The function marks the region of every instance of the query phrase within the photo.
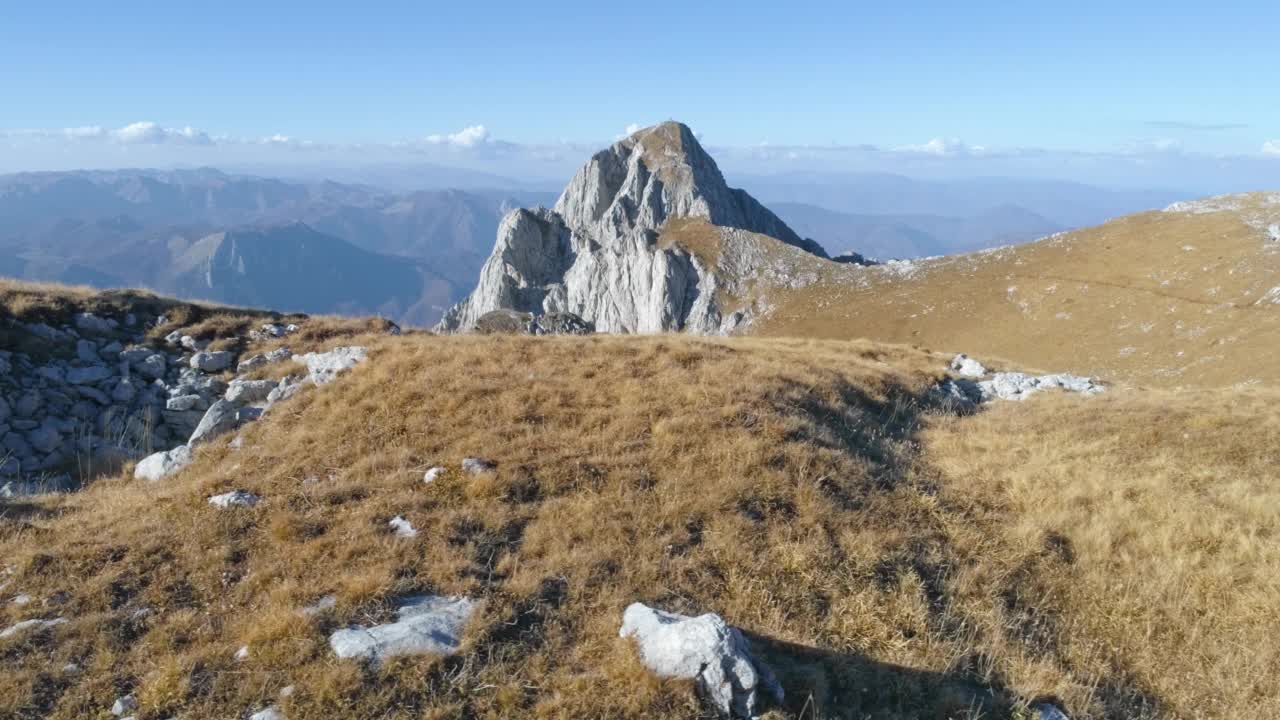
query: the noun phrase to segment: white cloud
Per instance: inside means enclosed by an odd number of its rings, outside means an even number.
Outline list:
[[[1270,140],[1263,143],[1261,151],[1264,155],[1276,157],[1280,157],[1280,139],[1275,140]]]
[[[196,145],[212,145],[213,141],[207,133],[188,126],[178,129],[165,128],[154,122],[148,121],[140,121],[115,130],[110,133],[116,141],[126,144],[157,144],[172,142]]]
[[[980,153],[984,151],[983,146],[970,146],[958,138],[947,138],[937,137],[921,145],[910,145],[897,148],[898,151],[920,153],[941,156],[948,156],[967,155],[973,153]]]
[[[144,121],[133,123],[112,132],[113,136],[118,140],[125,143],[135,143],[142,144],[164,142],[166,135],[164,129],[154,122]]]
[[[492,140],[491,135],[484,125],[475,125],[451,134],[441,135],[437,134],[428,136],[426,140],[429,144],[440,145],[448,145],[459,148],[473,148],[481,144]]]
[[[625,136],[630,136],[641,130],[643,126],[637,123],[631,123],[626,126],[625,131]]]

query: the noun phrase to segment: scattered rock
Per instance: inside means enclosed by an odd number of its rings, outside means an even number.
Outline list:
[[[533,313],[501,308],[484,313],[475,320],[474,331],[480,334],[533,334],[534,318]]]
[[[283,712],[273,705],[254,713],[249,716],[249,720],[286,720]]]
[[[984,400],[994,399],[1023,400],[1035,393],[1043,390],[1056,389],[1088,395],[1098,394],[1105,391],[1106,387],[1090,378],[1066,374],[1053,374],[1041,376],[1033,376],[1015,372],[995,373],[991,379],[978,383]]]
[[[480,474],[495,471],[497,467],[496,463],[490,460],[476,457],[468,457],[463,459],[461,466],[464,472],[471,474]]]
[[[139,362],[133,365],[134,370],[145,377],[152,379],[159,379],[164,377],[167,367],[167,363],[164,355],[157,353],[152,353],[144,358]]]
[[[66,381],[74,385],[90,385],[98,383],[112,376],[113,374],[112,370],[102,365],[95,365],[83,368],[74,368],[67,372],[66,377]]]
[[[587,335],[595,332],[595,326],[574,313],[566,312],[549,312],[535,318],[533,325],[533,333],[537,335]]]
[[[30,604],[32,601],[32,596],[25,594],[20,594],[13,597],[10,601],[11,604],[18,606],[24,606]]]
[[[950,369],[964,377],[974,378],[983,377],[987,374],[986,368],[978,361],[962,353],[956,355],[950,365]]]
[[[191,367],[202,372],[213,373],[228,369],[234,361],[234,354],[228,351],[221,351],[205,352],[194,352],[189,362]]]
[[[166,402],[166,410],[182,412],[196,410],[207,410],[208,404],[203,397],[197,394],[188,394],[169,398]]]
[[[294,356],[294,360],[307,366],[309,373],[309,377],[314,384],[319,385],[327,384],[335,379],[338,374],[350,369],[367,358],[367,348],[360,346],[346,346],[336,348],[327,352],[318,353],[314,352],[299,356]]]
[[[295,375],[290,375],[281,379],[277,385],[268,395],[266,401],[269,406],[290,398],[302,389],[304,377]]]
[[[330,594],[319,598],[316,602],[301,609],[301,613],[306,616],[315,616],[332,609],[336,606],[336,597]]]
[[[662,677],[694,679],[704,695],[721,714],[735,718],[756,718],[762,711],[761,689],[781,701],[784,693],[770,670],[751,656],[749,643],[739,630],[728,625],[720,616],[713,614],[690,617],[660,611],[639,603],[632,603],[624,613],[620,636],[635,638],[645,666]]]
[[[239,414],[240,406],[223,399],[216,402],[207,410],[187,443],[193,447],[200,443],[208,440],[235,429],[241,422]]]
[[[247,380],[238,378],[231,381],[225,394],[224,399],[232,403],[249,404],[265,401],[273,390],[277,387],[277,382],[270,380]]]
[[[100,317],[88,312],[84,313],[77,313],[74,317],[74,326],[80,331],[104,334],[112,331],[118,327],[119,323],[113,319]]]
[[[1035,715],[1035,720],[1070,720],[1069,716],[1062,710],[1052,703],[1043,702],[1032,705],[1030,709]]]
[[[21,621],[11,626],[0,632],[0,639],[12,637],[28,630],[52,627],[66,623],[68,621],[63,618],[57,618],[49,620],[37,619]]]
[[[119,717],[130,714],[137,709],[138,705],[136,698],[130,694],[116,699],[110,710],[113,715]]]
[[[250,658],[250,647],[246,645],[239,648],[235,654],[234,659],[239,662],[242,662]]]
[[[97,345],[92,340],[81,339],[76,341],[76,354],[78,359],[86,363],[96,363],[99,359],[99,353]]]
[[[235,507],[252,507],[260,502],[260,498],[254,494],[239,490],[235,490],[224,494],[213,496],[208,499],[209,503],[217,507],[225,509]]]
[[[387,523],[393,530],[397,537],[412,538],[417,536],[418,532],[409,521],[400,516],[396,516]]]
[[[184,468],[192,462],[193,458],[190,447],[186,445],[181,445],[169,451],[158,452],[148,456],[138,463],[134,471],[134,478],[154,482],[173,474]]]
[[[431,483],[440,478],[445,473],[445,468],[437,466],[427,470],[424,475],[424,482]]]
[[[368,627],[355,626],[334,632],[329,639],[330,647],[339,658],[363,658],[375,663],[392,656],[432,654],[451,655],[460,649],[462,631],[476,607],[476,603],[468,598],[425,595],[410,598],[398,609],[396,622]]]

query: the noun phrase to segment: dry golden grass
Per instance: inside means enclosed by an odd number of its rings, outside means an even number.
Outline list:
[[[1103,225],[1038,242],[995,251],[916,262],[914,268],[890,267],[859,269],[829,265],[821,282],[799,290],[777,289],[769,295],[776,311],[754,326],[758,334],[831,338],[865,338],[1008,358],[1020,364],[1093,375],[1150,387],[1219,387],[1251,382],[1271,385],[1280,380],[1280,365],[1270,359],[1280,342],[1280,304],[1271,301],[1280,286],[1280,248],[1258,224],[1280,223],[1280,204],[1267,207],[1254,195],[1241,211],[1200,214],[1152,212],[1121,218]]]
[[[189,469],[156,486],[113,478],[76,495],[10,506],[0,512],[0,556],[12,570],[5,593],[29,592],[37,602],[0,608],[0,625],[32,617],[67,617],[68,624],[0,643],[0,717],[96,718],[123,692],[137,692],[143,718],[227,718],[273,703],[285,685],[297,691],[281,704],[289,718],[543,717],[688,718],[703,713],[689,685],[650,678],[617,631],[624,606],[636,599],[682,613],[716,612],[748,631],[789,692],[775,718],[1013,718],[1019,701],[1056,694],[1077,717],[1253,717],[1276,707],[1275,652],[1264,647],[1277,610],[1274,493],[1265,455],[1277,446],[1277,404],[1244,396],[1119,394],[1094,400],[1041,397],[962,418],[933,413],[921,399],[946,359],[911,348],[868,343],[737,339],[450,337],[378,338],[370,361],[329,386],[300,395],[245,430],[242,451],[207,445]],[[458,657],[401,659],[376,669],[334,660],[325,641],[336,627],[385,619],[398,596],[421,591],[466,594],[484,600]],[[216,511],[204,499],[232,488],[253,491],[266,500],[251,511]],[[470,454],[497,460],[496,474],[464,477],[457,467]],[[297,611],[329,592],[339,598],[335,610],[310,618]],[[394,538],[385,523],[399,514],[421,531],[415,539]],[[421,474],[435,463],[449,468],[443,479],[426,486]],[[79,676],[59,671],[69,661],[85,668]],[[247,662],[232,659],[242,644],[252,649]]]

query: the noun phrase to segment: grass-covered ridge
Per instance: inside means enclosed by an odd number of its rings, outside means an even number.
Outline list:
[[[116,697],[133,691],[141,702],[139,718],[228,718],[277,703],[290,719],[341,717],[695,717],[704,712],[688,684],[653,679],[618,632],[623,607],[636,600],[681,613],[717,612],[749,634],[788,692],[778,717],[1017,717],[1019,702],[1057,696],[1076,717],[1247,717],[1277,707],[1277,654],[1262,647],[1278,613],[1274,455],[1280,420],[1269,395],[1112,393],[1099,399],[1043,396],[961,418],[934,411],[925,398],[947,358],[916,349],[870,343],[739,339],[438,337],[414,335],[373,340],[371,359],[333,384],[301,394],[243,430],[243,449],[203,446],[193,466],[156,486],[116,477],[80,493],[0,508],[0,584],[35,601],[0,607],[0,627],[28,618],[66,617],[67,624],[0,642],[0,717],[100,717]],[[333,628],[385,619],[398,597],[418,592],[467,595],[483,601],[458,657],[401,659],[374,669],[334,659],[325,641]],[[249,510],[217,511],[205,498],[235,488],[257,493],[265,502]],[[463,456],[496,460],[496,473],[471,477],[458,471]],[[399,514],[420,530],[416,539],[396,538],[386,524]],[[298,611],[331,592],[337,607],[312,617]],[[422,472],[439,463],[449,470],[427,485]]]

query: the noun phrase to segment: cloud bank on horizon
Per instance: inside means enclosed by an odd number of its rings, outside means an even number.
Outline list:
[[[229,168],[252,168],[261,173],[312,170],[319,173],[364,165],[435,164],[527,181],[546,181],[549,187],[559,183],[610,140],[565,141],[553,144],[521,143],[498,139],[484,124],[474,124],[453,132],[433,133],[397,142],[339,143],[300,139],[280,132],[251,138],[213,133],[187,125],[173,128],[153,121],[137,121],[112,130],[98,125],[42,129],[0,129],[0,173],[49,170],[211,166]],[[1280,188],[1280,139],[1264,140],[1256,154],[1200,153],[1166,137],[1145,140],[1107,151],[981,145],[942,135],[920,143],[885,147],[874,144],[795,144],[719,145],[694,129],[727,172],[754,175],[794,174],[891,173],[941,179],[982,176],[1030,177],[1067,180],[1120,187],[1158,187],[1209,193]],[[1239,128],[1239,124],[1202,124],[1152,121],[1149,127],[1190,129],[1208,132]],[[622,139],[644,127],[633,122],[612,140]]]

